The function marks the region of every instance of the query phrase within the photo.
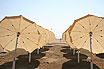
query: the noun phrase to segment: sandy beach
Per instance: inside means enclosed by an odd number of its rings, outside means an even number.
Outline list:
[[[90,69],[90,59],[87,59],[90,57],[90,53],[88,53],[85,51],[86,52],[81,52],[80,55],[80,63],[78,63],[77,58],[77,52],[74,56],[73,53],[72,55],[73,51],[69,49],[71,48],[62,41],[63,40],[59,41],[61,40],[57,40],[52,43],[48,45],[44,46],[44,49],[40,49],[40,54],[38,54],[37,55],[36,50],[32,53],[32,59],[30,64],[28,61],[28,54],[22,55],[17,55],[16,62],[16,69]],[[13,57],[13,53],[1,53],[0,56],[0,69],[11,69],[12,65]],[[93,55],[93,63],[94,69],[104,69],[104,56],[103,56],[104,54],[100,54],[96,55]]]

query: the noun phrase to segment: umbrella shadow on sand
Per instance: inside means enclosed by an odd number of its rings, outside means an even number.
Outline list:
[[[44,48],[50,48],[54,46],[52,45],[46,45],[48,46],[44,46]]]
[[[17,60],[16,61],[16,69],[33,69],[38,67],[40,63],[38,60],[34,59],[33,58],[31,63],[28,62],[28,58],[22,58]],[[12,60],[11,62],[4,63],[4,64],[0,66],[0,69],[12,69],[12,62],[13,64]]]
[[[33,69],[38,67],[40,63],[37,59],[39,59],[45,56],[45,54],[43,53],[38,54],[34,53],[32,53],[31,60],[30,64],[29,61],[29,54],[26,54],[26,51],[23,56],[23,54],[19,54],[18,52],[18,54],[16,62],[16,69]],[[0,66],[0,69],[12,69],[12,65],[13,61],[5,63]],[[12,55],[12,53],[9,54]],[[18,50],[17,49],[17,51],[18,51]]]
[[[72,51],[69,50],[71,49],[65,48],[67,49],[62,49],[61,52],[66,53],[70,53],[71,55]]]
[[[54,46],[52,46],[44,46],[44,48],[40,48],[39,51],[40,52],[42,52],[40,53],[50,50],[48,49]],[[35,53],[37,53],[37,49],[32,52],[33,53],[37,54]]]
[[[45,49],[40,48],[39,50],[39,54],[40,53],[50,50],[47,48],[43,48]],[[36,54],[37,53],[37,49],[32,52],[32,53]]]
[[[99,53],[101,54],[96,54],[96,56],[101,58],[104,59],[104,53]]]
[[[63,62],[62,69],[90,69],[90,62],[82,61],[79,63],[78,64],[76,60],[76,63],[73,59],[69,61],[68,61],[64,63]],[[99,69],[94,63],[93,67],[94,65],[94,69]]]
[[[71,47],[67,46],[62,46],[62,48],[70,49],[69,48]]]
[[[67,49],[63,49],[60,51],[66,53],[62,55],[64,56],[62,57],[68,58],[66,59],[71,59],[76,60],[77,63],[78,55],[76,52],[74,56],[73,54],[73,51],[69,49],[65,48]],[[85,55],[80,53],[80,60],[85,59],[87,59],[89,57]],[[77,51],[76,49],[75,51]]]
[[[72,56],[73,53],[73,49],[71,49],[71,51],[69,46],[62,46],[63,50],[62,48],[61,52],[66,53],[70,53]],[[75,52],[77,51],[76,49]]]
[[[64,56],[62,57],[64,57],[68,59],[70,59],[70,60],[64,63],[63,62],[62,69],[90,69],[90,62],[84,61],[83,60],[83,59],[87,59],[89,57],[85,55],[80,53],[80,62],[78,64],[78,54],[76,52],[74,56],[73,54],[73,51],[68,48],[65,48],[65,47],[60,51],[66,53],[62,55]],[[95,64],[94,65],[94,69],[99,69]],[[76,51],[77,51],[77,50],[76,49]]]

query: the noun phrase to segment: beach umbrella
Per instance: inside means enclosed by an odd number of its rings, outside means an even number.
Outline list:
[[[71,43],[77,47],[79,50],[81,48],[89,50],[91,53],[91,69],[93,69],[92,58],[92,53],[97,53],[95,54],[102,53],[104,52],[104,19],[100,17],[88,14],[88,15],[85,16],[74,21],[73,26],[72,24],[72,28],[70,32],[70,36],[72,39]]]
[[[48,43],[52,43],[55,39],[55,37],[54,33],[48,30],[49,35],[48,33],[49,39],[48,37],[49,41]]]
[[[66,43],[65,39],[66,40],[65,38],[66,36],[65,35],[65,31],[62,35],[62,40]]]
[[[38,46],[37,47],[38,41],[39,36],[37,30],[36,25],[35,23],[20,15],[20,16],[5,17],[0,23],[0,43],[2,47],[5,51],[11,51],[15,50],[14,57],[13,65],[12,69],[15,69],[15,64],[16,50],[18,48],[26,50],[27,52],[32,53]],[[31,58],[31,54],[29,55]]]
[[[66,31],[66,43],[71,47],[69,48],[73,49],[73,55],[75,55],[75,51],[76,47],[71,43],[71,39],[69,35],[69,33],[70,32]]]
[[[71,37],[69,36],[70,34],[71,26],[64,32],[62,38],[63,36],[63,39],[66,43],[67,44],[70,46],[70,50],[73,49],[73,55],[75,55],[75,50],[77,50],[77,49],[71,42]],[[79,57],[80,50],[79,52],[79,50],[77,51],[78,55],[78,64],[80,62]]]
[[[45,44],[46,46],[47,41],[46,43],[47,39],[47,37],[46,32],[44,28],[40,26],[38,26],[38,30],[40,33],[40,37],[39,44],[38,44],[40,47],[41,49]]]
[[[81,52],[76,48],[77,47],[70,42],[72,42],[72,38],[70,37],[70,33],[72,32],[70,32],[72,29],[71,25],[67,30],[66,33],[66,38],[67,36],[66,40],[67,42],[73,50],[73,55],[75,55],[76,51],[74,50],[77,50],[78,56],[78,64],[80,61],[79,57],[80,58],[79,54],[80,55],[79,53]]]
[[[50,43],[51,38],[50,35],[50,31],[46,29],[47,41],[47,43]]]
[[[67,44],[71,47],[70,48],[74,49],[73,50],[73,55],[75,55],[75,49],[77,49],[71,42],[72,40],[70,36],[68,35],[70,35],[71,25],[63,34],[62,39],[63,37],[63,39],[66,43]]]
[[[51,30],[50,32],[51,38],[51,44],[54,40],[55,42],[55,38],[56,39],[54,34]]]
[[[42,27],[38,25],[37,25],[39,36],[38,43],[37,54],[39,54],[39,49],[42,48],[45,44],[46,46],[46,41],[47,35],[46,37],[45,29]]]

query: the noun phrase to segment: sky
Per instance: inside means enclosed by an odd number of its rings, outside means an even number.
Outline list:
[[[61,38],[62,36],[62,34],[74,21],[75,20],[79,18],[88,14],[90,14],[95,15],[100,17],[104,17],[104,0],[0,0],[0,20],[1,20],[6,16],[15,16],[22,15],[27,18],[35,22],[39,25],[51,31],[55,33],[56,38]]]

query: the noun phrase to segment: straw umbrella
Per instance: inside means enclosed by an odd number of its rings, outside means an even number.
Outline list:
[[[48,41],[49,39],[48,43],[52,43],[55,39],[55,37],[54,33],[48,30],[47,29],[48,36],[47,34],[48,38]]]
[[[75,50],[78,50],[77,52],[78,54],[78,64],[80,62],[79,57],[79,53],[81,52],[75,47],[77,46],[74,46],[71,42],[72,40],[70,36],[68,35],[70,35],[71,27],[71,26],[63,33],[62,37],[63,39],[66,43],[67,44],[70,46],[70,50],[73,49],[73,55],[75,55]]]
[[[89,50],[91,53],[91,69],[93,69],[92,58],[92,53],[103,53],[104,51],[104,19],[103,18],[88,14],[88,15],[85,16],[74,21],[73,25],[72,26],[72,31],[71,29],[70,33],[71,31],[70,36],[72,39],[71,43],[77,47],[78,49],[83,48]]]
[[[39,45],[41,49],[45,44],[46,46],[47,41],[46,43],[47,40],[47,37],[46,32],[44,28],[40,26],[38,26],[38,29],[41,35],[39,42]]]
[[[15,69],[15,61],[16,53],[16,49],[19,48],[23,49],[30,53],[29,56],[31,59],[31,52],[33,52],[37,47],[38,40],[39,36],[37,31],[36,24],[33,22],[20,15],[21,16],[6,17],[1,21],[0,26],[0,43],[4,50],[8,51],[12,51],[15,50],[14,56],[13,65],[12,69]],[[29,60],[30,62],[30,59]]]
[[[78,64],[80,61],[79,57],[80,59],[80,52],[77,48],[76,46],[71,43],[72,42],[72,38],[70,36],[70,32],[71,34],[72,27],[70,26],[67,31],[67,36],[68,38],[66,39],[70,39],[68,40],[67,41],[70,45],[71,48],[73,48],[73,55],[75,55],[75,50],[77,50],[76,54],[77,52],[78,54]],[[70,40],[70,42],[68,41]]]
[[[75,55],[75,49],[77,49],[76,46],[74,46],[71,42],[72,40],[70,36],[69,37],[70,34],[71,26],[64,32],[62,38],[63,36],[63,39],[66,43],[67,44],[73,49],[73,55]]]
[[[47,41],[47,43],[50,43],[51,41],[50,31],[46,29]]]
[[[44,28],[38,25],[37,25],[39,36],[38,43],[37,54],[39,54],[39,49],[43,47],[45,44],[46,46],[47,41],[46,43],[46,37],[47,39],[46,33]]]

